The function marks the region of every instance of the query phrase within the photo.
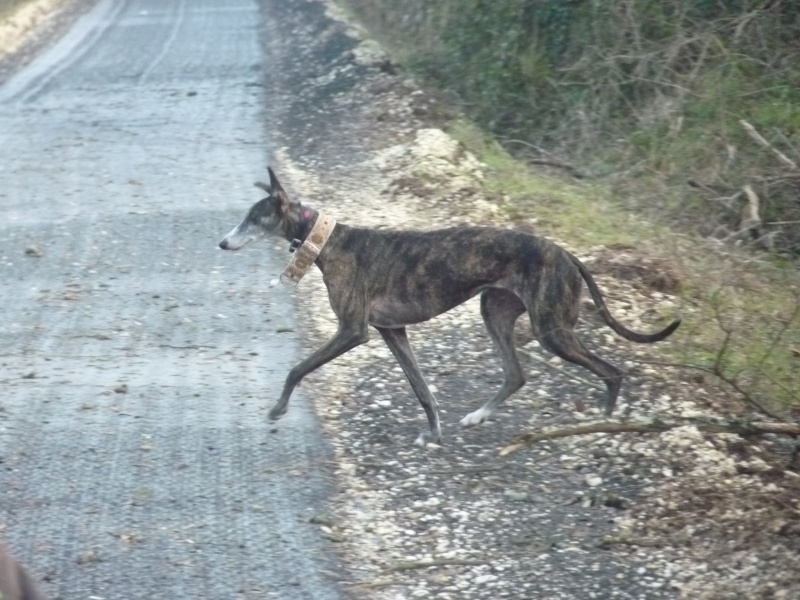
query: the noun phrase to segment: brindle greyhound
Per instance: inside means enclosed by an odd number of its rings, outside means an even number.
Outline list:
[[[4,547],[0,543],[0,600],[45,600],[33,579],[12,556],[8,553]]]
[[[431,429],[417,437],[417,444],[442,441],[437,402],[420,371],[406,334],[406,326],[428,320],[481,293],[481,315],[502,361],[505,380],[497,394],[477,410],[462,418],[462,426],[473,426],[485,421],[504,400],[524,385],[525,381],[514,346],[514,323],[526,310],[541,345],[561,358],[585,368],[602,378],[607,387],[606,414],[613,412],[623,377],[622,371],[589,352],[574,332],[583,280],[603,320],[614,331],[631,342],[652,343],[663,340],[677,329],[680,319],[654,334],[642,334],[629,330],[614,319],[589,271],[575,256],[546,239],[526,233],[498,228],[464,226],[428,231],[396,231],[359,228],[338,223],[309,207],[289,198],[270,168],[270,185],[255,183],[269,195],[252,206],[243,221],[218,243],[222,249],[235,250],[256,239],[275,234],[301,247],[297,252],[310,248],[305,254],[306,267],[315,262],[322,273],[332,308],[339,321],[337,332],[326,344],[289,371],[281,396],[268,415],[274,421],[285,413],[292,391],[307,374],[369,339],[369,326],[376,328],[401,366],[426,413]],[[327,231],[319,232],[317,226],[327,219]]]

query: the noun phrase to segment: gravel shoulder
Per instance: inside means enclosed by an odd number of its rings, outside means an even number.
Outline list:
[[[309,377],[305,384],[336,450],[340,488],[331,524],[353,569],[352,590],[364,598],[690,598],[800,598],[798,562],[798,474],[787,469],[787,447],[778,438],[751,442],[732,435],[705,436],[690,426],[661,435],[590,436],[543,444],[504,460],[497,452],[522,430],[598,417],[596,408],[576,415],[573,399],[597,407],[600,395],[586,374],[543,353],[522,326],[519,332],[529,383],[507,403],[492,422],[476,429],[460,430],[458,420],[493,394],[503,377],[481,322],[476,300],[409,332],[424,374],[437,391],[442,407],[445,445],[421,450],[410,444],[426,421],[403,375],[379,339],[353,351]],[[504,224],[497,209],[482,193],[483,166],[439,129],[448,108],[399,69],[374,41],[347,20],[332,2],[271,3],[285,29],[269,38],[273,53],[296,65],[277,82],[284,107],[277,166],[293,194],[349,224],[396,228],[433,228],[457,223]],[[640,361],[657,358],[658,348],[643,348],[616,338],[585,309],[580,333],[591,348],[629,370],[620,409],[626,416],[695,415],[712,407],[720,392],[701,380],[687,380],[668,368],[647,366]],[[677,311],[676,301],[638,281],[625,281],[601,274],[597,278],[615,315],[636,330],[656,330],[655,316]],[[304,351],[312,351],[336,329],[319,274],[313,273],[293,292],[305,316]],[[603,248],[572,248],[591,266],[604,273],[609,251]]]

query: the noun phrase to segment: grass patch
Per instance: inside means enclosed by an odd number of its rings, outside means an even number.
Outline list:
[[[522,161],[513,157],[491,136],[467,120],[458,120],[447,126],[447,132],[467,147],[488,169],[486,184],[488,193],[501,199],[501,208],[509,219],[534,220],[544,233],[584,248],[600,245],[622,245],[643,246],[643,241],[667,235],[667,229],[645,221],[640,217],[624,210],[613,198],[613,192],[609,186],[593,183],[574,183],[558,177],[548,177],[535,172]]]

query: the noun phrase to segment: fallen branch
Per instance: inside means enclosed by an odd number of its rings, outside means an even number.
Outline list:
[[[739,216],[739,229],[731,233],[720,241],[726,242],[732,239],[748,236],[755,239],[762,239],[760,232],[760,228],[762,221],[759,213],[761,201],[751,185],[747,184],[742,189],[747,201],[743,207]]]
[[[570,164],[554,160],[546,159],[539,159],[531,158],[526,160],[529,164],[536,165],[548,166],[565,170],[574,177],[579,179],[586,178],[586,175],[576,167]]]
[[[550,158],[534,158],[528,157],[524,159],[530,164],[537,165],[549,166],[566,170],[569,173],[574,177],[579,179],[588,177],[580,169],[571,164],[558,160]],[[541,154],[551,154],[542,148],[536,145],[526,141],[517,139],[501,138],[505,144],[518,144],[535,150]]]
[[[800,224],[800,220],[790,220],[786,221],[773,221],[765,223],[767,225],[785,225],[796,224]]]
[[[601,433],[615,434],[624,433],[659,433],[683,426],[692,425],[701,431],[716,433],[733,433],[746,436],[768,433],[782,434],[792,436],[800,436],[800,423],[772,422],[738,420],[726,420],[709,417],[689,417],[669,418],[655,417],[647,420],[613,421],[608,420],[587,422],[539,431],[520,434],[512,443],[500,451],[500,456],[506,456],[538,442],[588,434]]]
[[[793,161],[767,141],[755,128],[753,125],[742,119],[740,123],[751,137],[758,143],[769,150],[783,163],[793,170],[797,170],[798,168],[795,162]]]
[[[753,189],[751,185],[747,184],[742,189],[746,196],[748,201],[742,211],[740,222],[740,228],[743,230],[750,230],[758,228],[761,224],[760,209],[760,199]]]

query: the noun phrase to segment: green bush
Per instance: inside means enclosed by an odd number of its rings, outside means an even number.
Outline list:
[[[793,0],[593,0],[410,0],[400,3],[389,0],[345,0],[349,7],[402,52],[407,63],[462,99],[467,115],[502,138],[520,139],[580,162],[598,175],[640,164],[639,172],[658,178],[682,200],[670,217],[692,216],[680,222],[726,238],[739,227],[734,210],[720,212],[719,202],[703,200],[685,186],[686,179],[699,180],[729,197],[749,183],[762,200],[764,225],[759,231],[776,251],[800,255],[800,228],[797,224],[797,173],[777,159],[776,149],[800,165],[800,3]],[[758,144],[744,129],[740,121],[749,121],[773,148]]]

